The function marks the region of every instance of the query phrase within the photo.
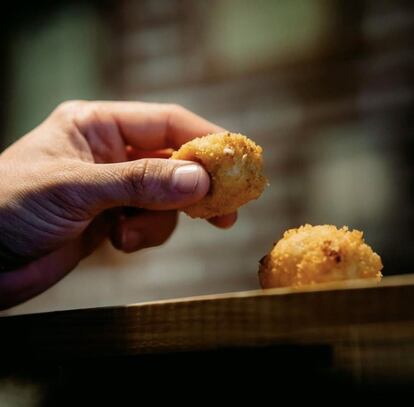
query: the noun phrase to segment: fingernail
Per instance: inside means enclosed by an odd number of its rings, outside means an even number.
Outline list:
[[[130,230],[126,229],[122,234],[122,239],[121,241],[123,250],[128,251],[136,249],[142,242],[142,236],[140,232],[135,230]]]
[[[201,170],[199,166],[194,164],[181,166],[175,169],[173,174],[172,181],[173,188],[177,190],[181,193],[190,193],[195,191],[197,187],[199,180]]]

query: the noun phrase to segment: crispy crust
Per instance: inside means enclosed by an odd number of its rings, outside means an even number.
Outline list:
[[[263,288],[312,285],[319,283],[342,280],[364,278],[370,278],[380,280],[382,277],[381,270],[383,266],[379,255],[374,252],[363,240],[363,233],[357,230],[349,231],[347,227],[339,229],[332,225],[313,226],[307,225],[286,231],[282,239],[276,243],[270,253],[261,259],[259,271],[259,281]]]
[[[263,191],[267,181],[262,172],[263,161],[262,156],[262,148],[246,137],[240,134],[224,132],[222,133],[210,134],[204,137],[194,139],[183,145],[179,150],[174,152],[171,157],[173,159],[188,160],[200,163],[210,175],[211,181],[210,191],[202,200],[191,206],[182,210],[194,218],[210,218],[231,213],[249,201],[258,198]]]

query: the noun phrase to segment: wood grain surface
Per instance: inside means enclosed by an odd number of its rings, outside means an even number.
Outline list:
[[[61,361],[88,358],[120,357],[141,354],[276,345],[305,345],[316,344],[329,345],[334,351],[336,367],[345,368],[357,376],[365,375],[386,376],[392,372],[400,378],[414,378],[414,275],[384,278],[380,284],[367,281],[355,281],[322,285],[302,290],[282,289],[241,292],[113,307],[53,312],[0,318],[0,360],[43,360]]]

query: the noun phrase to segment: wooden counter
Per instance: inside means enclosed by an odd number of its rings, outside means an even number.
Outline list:
[[[74,310],[0,318],[0,359],[4,366],[35,366],[40,362],[45,366],[78,366],[95,366],[94,374],[117,361],[117,373],[124,360],[133,371],[130,360],[139,360],[139,365],[152,366],[152,362],[166,360],[179,366],[181,362],[188,367],[189,360],[204,360],[203,364],[226,360],[230,356],[232,366],[237,359],[256,364],[258,359],[265,364],[276,358],[276,363],[283,366],[295,365],[295,369],[302,369],[301,360],[308,368],[313,366],[335,374],[339,372],[357,383],[404,383],[414,381],[414,275],[387,277],[380,284],[367,281],[358,281],[321,285],[314,288],[297,290],[287,289],[258,290],[103,308]]]

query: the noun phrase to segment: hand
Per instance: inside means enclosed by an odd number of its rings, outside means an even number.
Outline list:
[[[116,248],[128,252],[162,244],[171,234],[177,223],[177,209],[190,205],[203,197],[209,191],[209,176],[199,164],[186,161],[167,160],[169,148],[176,149],[192,138],[223,130],[179,106],[130,102],[94,102],[74,101],[62,104],[38,127],[0,154],[0,271],[0,308],[6,308],[35,296],[55,283],[76,266],[80,260],[88,255],[108,236]],[[229,227],[236,221],[236,213],[209,221],[217,226]],[[131,207],[126,212],[122,207]]]

